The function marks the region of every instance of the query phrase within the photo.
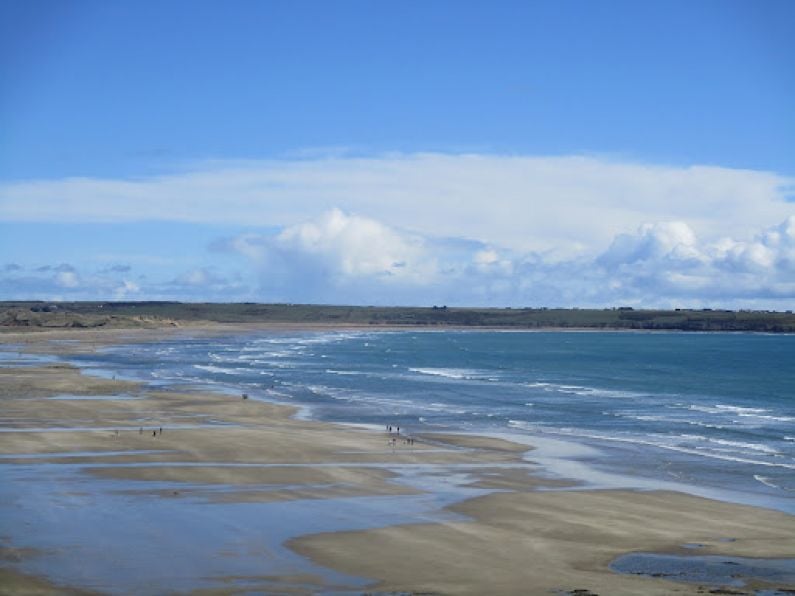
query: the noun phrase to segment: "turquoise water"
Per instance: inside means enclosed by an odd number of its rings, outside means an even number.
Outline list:
[[[795,336],[748,334],[439,331],[435,332],[321,332],[265,333],[225,338],[192,339],[114,348],[78,360],[87,368],[164,384],[201,384],[303,406],[306,415],[323,420],[400,427],[404,433],[445,430],[507,435],[542,445],[545,464],[565,459],[575,452],[582,480],[614,486],[677,488],[693,493],[795,511]],[[579,451],[564,446],[572,442],[588,448]],[[560,465],[561,472],[574,470],[573,466]]]

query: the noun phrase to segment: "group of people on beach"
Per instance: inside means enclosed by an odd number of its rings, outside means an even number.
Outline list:
[[[159,435],[162,435],[163,430],[160,426],[159,429],[153,429],[152,432],[152,436],[155,437]],[[142,435],[144,431],[143,427],[139,427],[139,435]]]
[[[390,436],[389,445],[393,447],[397,445],[397,437],[391,435],[400,435],[400,426],[387,425],[386,430]],[[403,444],[408,445],[414,445],[414,439],[410,437],[404,436],[403,439]]]
[[[162,426],[157,429],[152,429],[152,437],[157,437],[158,435],[162,435],[163,430]],[[120,437],[120,431],[118,430],[114,430],[113,437],[117,439]],[[144,431],[144,427],[139,427],[139,435],[143,435]]]

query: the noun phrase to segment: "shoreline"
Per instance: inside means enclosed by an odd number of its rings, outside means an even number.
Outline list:
[[[385,324],[300,322],[222,323],[210,321],[183,322],[177,326],[118,327],[73,328],[51,327],[0,327],[0,345],[21,345],[35,353],[69,353],[71,347],[82,352],[91,352],[96,347],[104,347],[127,342],[132,339],[131,343],[144,343],[182,336],[206,337],[269,332],[305,332],[322,331],[387,333],[392,332],[440,333],[449,332],[539,333],[638,334],[668,335],[672,334],[691,335],[750,335],[795,336],[795,332],[784,332],[760,330],[694,330],[684,329],[604,328],[569,326],[519,327],[476,325],[449,325]],[[46,347],[38,344],[51,338],[69,343],[63,345]]]
[[[122,482],[129,498],[167,501],[193,499],[218,507],[302,502],[307,499],[330,504],[350,498],[412,499],[421,494],[446,495],[434,510],[464,516],[472,521],[451,520],[422,524],[423,517],[392,520],[382,526],[287,537],[286,544],[314,561],[354,577],[371,577],[380,591],[435,590],[447,593],[482,593],[489,588],[451,555],[457,553],[502,593],[519,593],[529,580],[540,589],[546,583],[542,567],[521,564],[508,568],[488,553],[497,552],[513,561],[517,551],[531,557],[549,549],[563,553],[559,559],[545,562],[559,571],[547,589],[567,590],[586,589],[612,593],[696,593],[696,586],[620,575],[607,569],[606,557],[646,548],[679,553],[686,542],[705,543],[702,553],[755,556],[791,556],[795,549],[795,518],[783,513],[662,491],[597,491],[582,487],[560,493],[565,484],[539,474],[528,446],[484,435],[452,434],[446,446],[438,433],[418,436],[417,449],[387,447],[384,431],[355,429],[335,423],[296,419],[289,407],[205,392],[160,391],[142,384],[91,377],[62,365],[16,369],[17,383],[0,391],[0,397],[13,399],[14,409],[4,408],[4,420],[68,420],[92,415],[118,424],[93,425],[96,431],[0,433],[0,472],[4,466],[67,465],[98,482]],[[165,420],[163,433],[154,437],[137,432],[143,414],[154,410]],[[46,400],[41,396],[66,386],[87,396],[108,395],[106,400]],[[197,428],[179,428],[174,422],[189,414],[202,420]],[[587,534],[592,551],[595,542],[603,543],[598,556],[575,547]],[[720,536],[720,524],[733,518],[732,536]],[[118,336],[105,346],[129,340],[129,330],[113,330]],[[639,524],[636,517],[641,510],[653,516],[655,524]],[[409,551],[421,558],[408,569],[401,561]],[[59,344],[48,348],[67,356],[76,346]],[[578,504],[579,514],[558,506],[563,500]],[[591,528],[574,541],[572,525]],[[549,532],[537,536],[534,524],[547,523]],[[261,465],[233,471],[234,462]],[[278,441],[278,448],[261,442],[264,435]],[[119,393],[139,396],[130,400],[113,400]],[[618,537],[611,528],[616,523],[625,530]],[[145,335],[155,341],[163,338],[157,331]],[[580,569],[582,557],[589,561],[587,573]],[[122,431],[120,437],[105,429],[116,426]],[[471,540],[471,548],[460,545],[462,536]],[[208,424],[209,419],[223,421],[228,425]],[[443,475],[460,474],[452,483]],[[732,543],[719,543],[718,538],[734,538]],[[26,459],[24,454],[53,455]],[[500,569],[501,580],[489,569]],[[161,453],[152,452],[153,440]]]

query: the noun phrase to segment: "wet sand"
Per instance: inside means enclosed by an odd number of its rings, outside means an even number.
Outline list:
[[[287,536],[289,547],[319,564],[363,580],[368,590],[462,594],[543,594],[587,590],[603,594],[702,594],[700,586],[616,574],[607,567],[616,556],[635,551],[688,553],[682,544],[701,543],[698,554],[722,554],[755,557],[795,557],[795,518],[782,513],[664,492],[540,490],[564,488],[567,482],[541,476],[525,446],[490,437],[437,435],[418,436],[412,446],[398,438],[393,447],[386,432],[293,419],[294,408],[226,394],[153,390],[137,383],[87,376],[63,363],[0,368],[0,476],[4,466],[23,466],[25,470],[66,469],[78,479],[73,490],[94,491],[113,482],[123,483],[113,491],[134,502],[169,501],[182,508],[239,506],[315,502],[360,507],[362,518],[373,517],[372,529],[323,532],[324,524],[313,524],[312,515],[327,515],[328,507],[306,508],[302,535]],[[152,330],[50,331],[2,338],[37,353],[72,353],[122,341],[158,339]],[[0,522],[4,552],[13,554],[0,559],[0,593],[64,593],[63,582],[57,575],[37,578],[26,572],[41,554],[14,544],[11,523]],[[232,593],[245,590],[309,594],[332,586],[316,572],[241,577],[231,569],[227,576],[214,575],[212,586],[198,584],[190,588],[201,593]],[[447,516],[426,524],[426,517],[406,515],[398,522],[385,522],[355,499],[412,499],[439,490]],[[335,584],[332,589],[361,593],[360,584]],[[90,593],[92,583],[73,587]],[[204,331],[219,332],[213,325]]]
[[[637,551],[689,553],[682,545],[696,541],[705,546],[697,554],[734,554],[755,557],[793,556],[795,549],[795,524],[791,516],[773,511],[726,504],[675,493],[653,492],[594,491],[590,492],[524,492],[492,494],[452,506],[452,510],[471,517],[473,521],[401,526],[368,531],[311,536],[291,541],[291,548],[347,573],[382,578],[378,589],[387,592],[426,592],[448,594],[544,594],[588,590],[594,593],[616,595],[705,593],[698,585],[685,585],[657,579],[626,576],[610,572],[607,565],[620,554]],[[732,537],[733,543],[720,541]]]

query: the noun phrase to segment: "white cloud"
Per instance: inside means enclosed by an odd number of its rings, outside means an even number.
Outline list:
[[[129,280],[123,279],[117,286],[114,291],[114,298],[117,300],[126,299],[134,296],[140,293],[141,289],[139,284]]]
[[[337,275],[348,278],[363,277],[379,277],[388,282],[399,280],[403,282],[420,283],[429,279],[434,273],[433,257],[427,252],[423,241],[419,236],[399,232],[375,220],[355,215],[347,215],[337,208],[327,213],[318,220],[288,227],[277,236],[275,242],[282,251],[295,251],[323,262]]]
[[[505,306],[602,306],[620,304],[647,306],[705,306],[789,308],[795,295],[792,252],[795,245],[795,217],[763,231],[750,241],[726,240],[704,243],[684,221],[641,224],[634,233],[620,234],[603,253],[572,259],[552,259],[541,253],[521,253],[482,243],[453,241],[417,235],[365,218],[334,210],[315,220],[297,224],[273,236],[246,235],[226,241],[225,248],[251,259],[262,275],[261,300],[353,303],[482,305]]]
[[[607,251],[599,257],[599,262],[609,267],[661,259],[669,259],[673,261],[703,261],[704,257],[699,250],[695,233],[686,222],[675,221],[641,225],[635,234],[620,234],[613,241]]]
[[[419,234],[363,216],[335,209],[270,234],[245,234],[217,242],[215,247],[248,263],[249,276],[208,266],[188,269],[167,281],[150,279],[133,267],[104,267],[93,272],[67,264],[5,267],[0,273],[0,293],[7,299],[160,299],[226,301],[265,301],[405,305],[564,306],[599,307],[624,304],[647,307],[791,308],[795,298],[795,215],[746,237],[705,240],[683,221],[644,222],[633,231],[617,235],[604,251],[565,260],[545,253],[516,251],[497,244]]]
[[[84,300],[123,299],[139,293],[141,289],[137,283],[125,278],[120,278],[112,273],[122,273],[118,271],[101,271],[93,274],[79,272],[77,268],[70,264],[62,263],[54,266],[44,265],[29,270],[19,266],[0,272],[0,295],[9,300]]]
[[[79,284],[79,280],[77,274],[73,271],[61,271],[55,274],[55,283],[59,286],[63,288],[76,288]]]
[[[726,269],[737,271],[757,271],[776,270],[795,274],[795,216],[791,216],[779,225],[770,228],[757,235],[753,240],[746,242],[740,242],[730,239],[724,239],[716,243],[715,250],[716,257]]]
[[[160,256],[103,255],[103,268],[94,274],[61,263],[25,272],[9,264],[0,276],[0,289],[5,297],[62,296],[84,299],[128,296],[152,299],[245,300],[390,304],[455,304],[601,306],[622,303],[650,306],[757,306],[790,308],[795,292],[795,207],[787,198],[795,180],[774,173],[704,166],[678,167],[632,163],[587,156],[534,157],[489,155],[395,154],[360,158],[312,155],[279,161],[205,162],[173,175],[132,180],[71,179],[0,184],[0,221],[81,222],[168,220],[268,228],[270,233],[249,232],[217,243],[218,247],[239,256],[258,272],[258,290],[238,276],[203,265],[199,258],[183,262],[184,267],[200,265],[177,276],[175,266],[158,282],[142,278]]]
[[[705,166],[679,167],[640,164],[583,156],[548,157],[430,154],[398,154],[359,158],[334,156],[303,159],[238,162],[203,162],[190,171],[166,176],[129,180],[78,178],[10,183],[0,186],[0,221],[128,221],[165,220],[290,228],[334,208],[427,236],[467,238],[521,252],[540,251],[562,259],[603,250],[614,237],[646,222],[683,221],[701,237],[712,242],[724,234],[737,239],[792,214],[793,206],[785,201],[794,181],[776,173]]]

